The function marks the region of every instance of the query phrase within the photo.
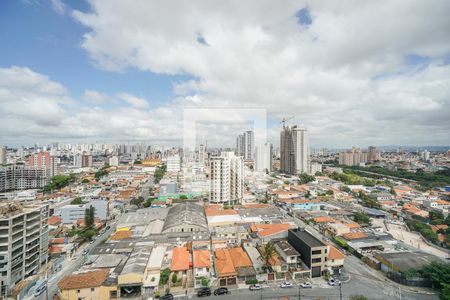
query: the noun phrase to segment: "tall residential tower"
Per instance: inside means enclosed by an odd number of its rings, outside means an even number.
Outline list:
[[[309,153],[309,147],[308,136],[306,128],[302,127],[294,126],[290,127],[284,125],[280,135],[280,166],[281,172],[289,174],[297,174],[308,173]]]

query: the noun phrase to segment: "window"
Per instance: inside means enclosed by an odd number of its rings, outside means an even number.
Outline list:
[[[313,252],[312,250],[312,255],[314,255],[321,254],[321,250],[314,250]]]
[[[91,288],[91,292],[94,292],[95,290],[95,288]]]
[[[80,290],[77,290],[77,293],[80,293]]]
[[[314,258],[316,259],[312,259],[312,263],[317,263],[321,262],[321,258]]]

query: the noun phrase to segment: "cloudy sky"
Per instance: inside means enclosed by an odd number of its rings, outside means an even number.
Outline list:
[[[289,123],[306,125],[310,133],[311,144],[316,147],[341,147],[376,145],[450,145],[450,1],[293,1],[255,0],[249,1],[95,0],[85,1],[44,0],[0,1],[0,143],[13,146],[52,142],[96,141],[180,144],[183,136],[183,112],[187,109],[205,108],[218,121],[198,122],[207,130],[206,139],[219,141],[225,146],[234,144],[234,136],[253,120],[239,121],[223,112],[223,108],[239,110],[264,110],[267,116],[267,138],[277,145],[281,118],[295,116]]]

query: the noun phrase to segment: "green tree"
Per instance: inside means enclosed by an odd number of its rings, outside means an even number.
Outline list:
[[[269,261],[270,261],[272,257],[274,257],[276,252],[274,244],[272,242],[268,242],[264,247],[264,254],[263,256],[266,266],[269,266]]]
[[[353,216],[354,221],[360,224],[369,224],[370,222],[370,218],[364,213],[360,212],[356,212]]]
[[[305,174],[307,173],[303,173],[299,175],[299,178],[300,184],[305,184],[311,182],[315,180],[315,177],[311,175]]]
[[[85,210],[85,227],[88,228],[92,227],[94,225],[95,219],[95,208],[92,206],[91,206]]]
[[[187,196],[183,194],[184,195],[180,195],[179,198],[179,199],[183,199],[184,200],[189,198]]]
[[[81,183],[86,184],[90,182],[89,179],[86,178],[82,180]]]
[[[175,272],[172,276],[172,282],[173,284],[177,283],[178,279],[176,274]]]
[[[368,300],[368,297],[367,297],[363,295],[351,295],[350,298],[350,300]]]
[[[170,270],[169,268],[166,268],[162,270],[160,274],[160,283],[163,285],[167,284],[168,280],[169,280]]]
[[[209,283],[209,279],[205,277],[201,277],[201,285],[204,287],[208,287]]]
[[[73,205],[78,205],[83,204],[82,198],[81,197],[77,197],[73,199],[70,203]]]
[[[439,293],[440,299],[450,300],[450,264],[444,262],[440,262],[434,261],[429,264],[423,267],[420,272],[423,276],[432,280],[434,284],[434,288],[438,290],[440,294]]]
[[[87,229],[89,230],[86,230],[80,233],[80,237],[81,235],[84,239],[88,240],[92,240],[93,237],[96,236],[97,233],[96,230],[92,229]]]

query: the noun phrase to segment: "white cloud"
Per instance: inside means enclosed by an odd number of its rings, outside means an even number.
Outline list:
[[[99,104],[107,102],[111,99],[110,98],[107,94],[101,93],[97,91],[86,89],[82,97],[83,100],[96,104]]]
[[[132,107],[140,109],[147,109],[149,106],[149,104],[145,99],[137,97],[133,95],[124,92],[120,92],[115,95],[119,98],[131,105]]]
[[[66,6],[62,0],[51,0],[51,6],[53,10],[59,14],[64,14],[66,11]]]
[[[419,0],[403,3],[388,1],[373,3],[354,1],[344,3],[288,1],[282,3],[271,1],[229,1],[212,4],[208,1],[138,1],[131,3],[100,1],[91,2],[93,12],[83,13],[75,10],[73,16],[90,30],[84,35],[83,47],[100,68],[119,70],[130,66],[145,71],[169,74],[189,74],[197,79],[174,84],[174,92],[189,101],[208,107],[251,107],[266,108],[271,119],[294,114],[297,121],[309,125],[312,142],[319,145],[335,145],[391,143],[416,143],[449,144],[450,122],[442,118],[442,112],[449,109],[449,66],[441,64],[443,58],[450,53],[450,41],[448,37],[450,1],[436,1],[431,5]],[[411,54],[431,57],[430,67],[406,73],[405,57]],[[314,21],[307,27],[299,26],[295,17],[296,11],[307,6]],[[373,79],[384,74],[393,74],[380,80]],[[437,134],[431,137],[427,132],[431,130]],[[204,43],[197,41],[200,35]]]

